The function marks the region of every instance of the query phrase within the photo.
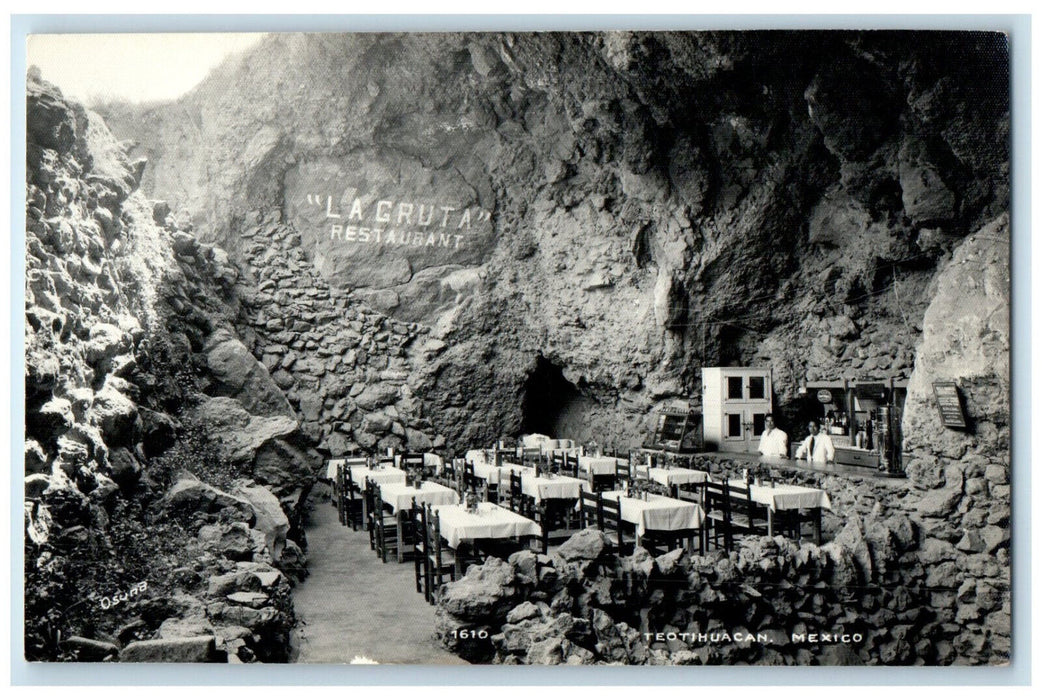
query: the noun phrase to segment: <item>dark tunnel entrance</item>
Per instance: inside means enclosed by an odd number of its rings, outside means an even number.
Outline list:
[[[578,389],[564,377],[561,368],[540,355],[526,381],[523,388],[521,434],[538,433],[555,437],[559,421],[566,408],[580,396]]]

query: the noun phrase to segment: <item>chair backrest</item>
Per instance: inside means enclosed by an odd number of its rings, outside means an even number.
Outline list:
[[[523,504],[522,481],[521,473],[511,470],[510,475],[509,503],[512,511],[519,512]]]
[[[604,516],[602,508],[602,499],[601,494],[583,489],[580,498],[580,513],[582,525],[585,528],[595,527],[603,531],[604,527]]]
[[[342,489],[341,493],[345,494],[349,499],[353,499],[360,490],[353,478],[351,465],[345,465],[342,469],[343,478],[342,482]]]
[[[376,514],[379,516],[383,511],[384,502],[382,499],[381,487],[377,482],[373,482],[373,502],[376,509]]]
[[[602,474],[594,474],[591,472],[589,479],[589,483],[592,490],[596,492],[610,491],[615,489],[615,482],[616,476],[614,473]]]
[[[498,504],[500,499],[499,484],[491,481],[487,481],[484,486],[484,499],[486,502]]]
[[[438,514],[427,504],[424,510],[424,522],[425,526],[427,555],[432,558],[438,571],[442,568],[442,552],[440,530],[440,522]]]
[[[542,457],[542,453],[540,447],[522,447],[519,451],[519,456],[523,464],[533,464],[541,461]]]
[[[577,478],[579,469],[579,459],[577,454],[564,454],[564,467],[562,472],[570,476]]]
[[[704,501],[704,484],[685,484],[684,486],[691,488],[681,488],[680,485],[674,485],[671,487],[672,497],[682,501],[703,505]]]
[[[443,472],[444,477],[450,481],[455,481],[457,476],[456,461],[452,459],[445,459],[443,465],[442,474]]]
[[[370,517],[375,518],[378,513],[376,509],[376,500],[375,483],[367,477],[365,481],[364,494],[365,508]]]
[[[551,470],[558,473],[565,473],[565,460],[563,451],[553,450],[549,457]]]
[[[729,512],[731,503],[729,486],[726,481],[720,482],[715,481],[712,477],[708,477],[702,486],[705,506],[707,510],[716,510]]]
[[[622,458],[616,457],[615,476],[617,482],[621,480],[629,480],[631,477],[629,458]]]
[[[609,498],[604,498],[602,494],[598,494],[601,498],[601,507],[603,523],[602,531],[607,532],[614,531],[616,534],[617,545],[621,551],[623,541],[621,510],[621,497]]]
[[[409,469],[422,471],[424,467],[424,457],[422,453],[405,453],[401,456],[400,465],[401,469]]]
[[[473,462],[468,461],[464,463],[463,472],[463,486],[468,489],[477,484],[477,478],[475,474],[475,468]]]

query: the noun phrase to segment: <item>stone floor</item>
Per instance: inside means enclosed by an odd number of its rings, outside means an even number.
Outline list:
[[[294,589],[294,603],[300,623],[296,629],[297,663],[350,663],[355,657],[362,656],[382,664],[466,664],[463,660],[440,647],[431,637],[434,629],[434,610],[415,589],[413,563],[382,563],[370,549],[367,534],[340,525],[328,498],[328,489],[317,492],[308,535],[308,562],[310,576]]]

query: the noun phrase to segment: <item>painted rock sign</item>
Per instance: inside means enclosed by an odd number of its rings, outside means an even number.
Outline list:
[[[420,270],[433,267],[481,265],[493,248],[492,212],[477,201],[475,190],[454,170],[432,170],[401,154],[369,153],[299,164],[286,175],[285,193],[287,213],[313,255],[318,268],[332,280],[354,287],[388,288],[407,283]]]

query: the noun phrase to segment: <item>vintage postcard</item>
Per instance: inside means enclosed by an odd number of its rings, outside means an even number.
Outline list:
[[[351,664],[998,666],[1011,661],[1010,144],[1010,39],[998,31],[670,31],[32,35],[27,43],[24,301],[24,658],[29,661]]]

